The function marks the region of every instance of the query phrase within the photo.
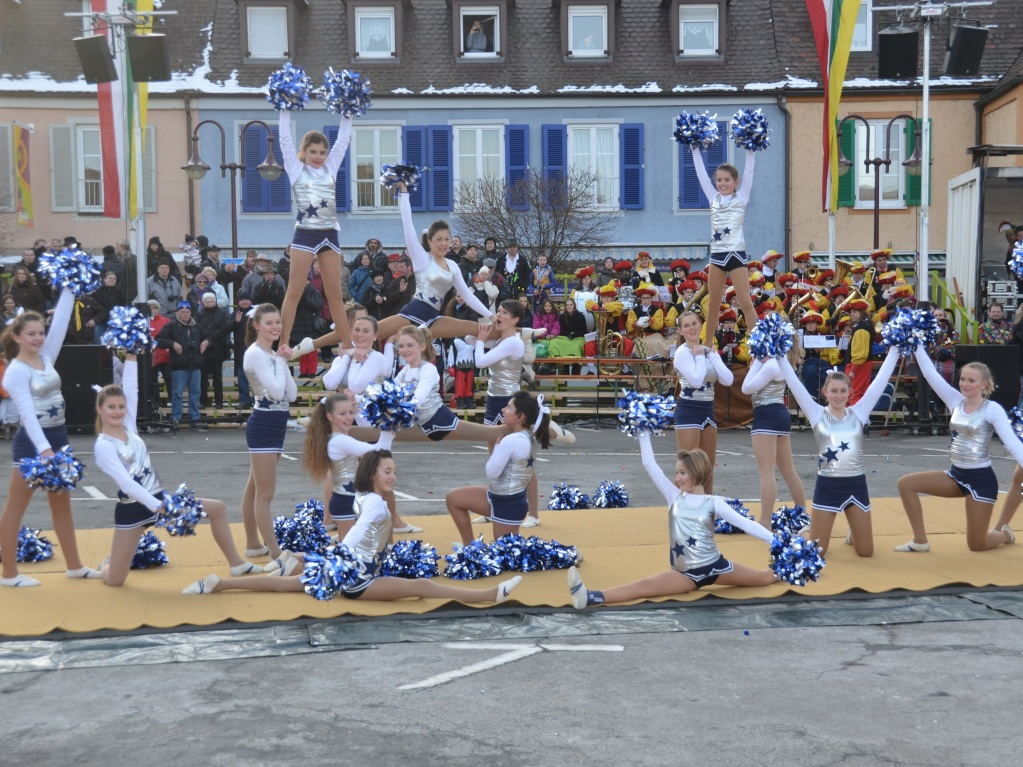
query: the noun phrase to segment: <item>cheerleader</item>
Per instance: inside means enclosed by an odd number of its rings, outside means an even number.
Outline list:
[[[518,322],[523,317],[523,310],[518,301],[508,299],[502,302],[490,325],[481,325],[475,347],[474,364],[477,369],[489,368],[484,424],[494,426],[503,423],[504,410],[513,395],[520,390],[525,346],[519,331]],[[485,348],[485,344],[495,332],[499,334],[497,344],[488,352]]]
[[[289,340],[298,305],[310,275],[313,259],[317,257],[328,304],[336,326],[335,332],[345,348],[350,345],[350,330],[347,323],[341,286],[342,260],[338,236],[338,221],[335,202],[337,173],[341,166],[350,141],[352,118],[344,115],[340,121],[339,131],[333,147],[329,147],[327,137],[319,131],[309,131],[303,136],[300,150],[296,153],[291,130],[291,116],[286,110],[280,110],[279,133],[285,169],[292,184],[292,194],[297,210],[295,233],[288,251],[291,265],[290,276],[282,309],[282,339]]]
[[[694,166],[703,192],[710,202],[712,236],[708,287],[710,300],[706,314],[707,330],[706,337],[711,344],[717,328],[720,298],[723,291],[726,276],[730,276],[740,302],[747,328],[753,328],[757,317],[749,292],[746,247],[743,228],[745,213],[751,194],[755,157],[755,153],[747,149],[743,180],[740,186],[738,169],[729,164],[718,165],[712,185],[705,168],[702,152],[698,147],[692,147]]]
[[[402,218],[407,251],[412,260],[416,279],[416,292],[414,298],[395,315],[382,320],[379,325],[378,338],[387,339],[408,323],[423,327],[429,327],[432,337],[449,338],[477,334],[478,323],[441,315],[447,293],[453,288],[473,311],[485,319],[489,319],[493,313],[479,301],[455,265],[445,257],[450,247],[450,228],[446,221],[435,221],[420,240],[414,226],[406,185],[399,181],[396,196]],[[340,338],[336,331],[316,339],[303,339],[298,348],[298,353],[307,353],[315,348],[337,344]]]
[[[274,531],[271,505],[275,494],[277,465],[283,452],[291,402],[297,397],[297,387],[289,368],[290,349],[284,345],[275,353],[272,346],[282,335],[282,317],[273,304],[261,304],[251,312],[246,339],[249,345],[244,355],[243,367],[250,384],[253,410],[245,426],[246,442],[250,457],[250,472],[243,496],[242,513],[247,542],[246,558],[270,554],[272,560],[267,566],[268,572],[283,567],[282,552],[278,545]]]
[[[933,390],[951,411],[949,426],[951,433],[951,469],[943,471],[921,472],[903,476],[898,483],[900,497],[913,531],[913,540],[894,549],[899,552],[925,552],[930,550],[925,529],[920,494],[949,498],[965,497],[967,545],[971,551],[983,551],[1016,541],[1007,521],[994,530],[988,529],[998,490],[998,481],[991,465],[990,442],[995,431],[1018,465],[1023,465],[1023,444],[1016,436],[1003,407],[988,399],[995,387],[988,366],[973,361],[961,367],[958,391],[948,384],[937,370],[924,348],[917,346],[914,357],[920,370]],[[1010,492],[1019,492],[1017,484]]]
[[[501,413],[502,421],[511,429],[511,433],[499,440],[486,464],[488,487],[464,487],[450,491],[446,497],[447,508],[459,532],[463,544],[468,545],[473,539],[471,513],[489,509],[489,519],[493,522],[495,539],[507,534],[518,534],[530,511],[528,488],[537,484],[534,465],[537,442],[544,450],[550,446],[549,425],[549,408],[543,407],[542,394],[539,401],[525,391],[518,391],[508,401]]]
[[[752,444],[760,480],[760,524],[770,528],[777,491],[775,467],[780,471],[794,504],[806,508],[805,490],[794,466],[791,444],[791,417],[785,401],[786,384],[776,359],[754,359],[742,384],[743,393],[752,395],[753,414]],[[796,335],[788,356],[791,366],[799,364],[803,352]]]
[[[13,553],[3,558],[0,585],[12,587],[40,586],[40,581],[20,573],[17,562],[18,539],[24,514],[35,492],[18,471],[22,460],[37,457],[52,457],[55,451],[69,445],[61,380],[54,366],[68,329],[75,298],[72,292],[65,288],[61,293],[51,320],[51,331],[48,335],[43,317],[35,312],[24,312],[8,324],[0,338],[8,364],[2,383],[19,414],[21,424],[13,440],[13,465],[7,498],[0,520],[0,550]],[[54,529],[66,561],[68,578],[101,578],[101,572],[82,565],[77,546],[69,492],[46,493],[52,516]]]
[[[818,448],[818,474],[812,501],[809,539],[818,541],[822,555],[826,554],[836,514],[844,512],[851,531],[845,542],[853,544],[860,557],[872,557],[873,545],[869,495],[863,460],[864,427],[869,424],[870,413],[886,386],[898,360],[898,349],[891,347],[876,377],[862,398],[854,405],[850,405],[850,382],[845,374],[835,370],[828,374],[823,387],[823,396],[827,403],[826,407],[817,404],[799,380],[788,359],[780,358],[778,362],[789,388],[809,420]]]
[[[331,394],[321,400],[314,409],[307,429],[303,452],[303,467],[308,475],[315,478],[327,475],[331,490],[326,506],[341,538],[350,530],[355,521],[353,482],[360,457],[373,450],[389,450],[395,434],[389,431],[382,432],[376,444],[370,444],[355,439],[348,434],[357,417],[356,401],[349,392]],[[393,523],[395,516],[392,506],[394,493],[385,493],[384,497],[391,511]],[[358,338],[358,323],[353,329],[353,340]]]
[[[124,370],[123,385],[107,385],[97,395],[97,436],[94,449],[96,465],[118,485],[118,500],[114,513],[114,532],[111,553],[99,567],[105,584],[116,587],[123,585],[128,575],[138,544],[140,530],[155,524],[157,511],[163,506],[164,492],[160,479],[152,465],[146,444],[138,435],[136,424],[138,389],[138,373],[136,355],[128,354]],[[232,577],[264,572],[263,567],[241,559],[234,542],[224,503],[218,500],[200,499],[209,518],[214,539],[228,561]]]
[[[705,484],[711,479],[713,464],[703,450],[680,450],[677,455],[675,481],[671,482],[658,466],[652,449],[650,435],[645,433],[638,436],[643,464],[651,480],[669,505],[670,562],[671,569],[628,584],[601,591],[587,590],[574,566],[568,570],[568,584],[573,606],[578,609],[593,605],[683,594],[717,583],[735,586],[767,586],[778,580],[770,569],[757,570],[728,560],[719,551],[714,538],[715,518],[718,517],[769,544],[774,540],[770,531],[735,511],[720,497],[705,492]]]
[[[717,429],[714,413],[714,382],[718,381],[725,386],[731,386],[735,378],[718,353],[700,343],[701,320],[693,311],[686,311],[678,319],[681,341],[674,357],[674,366],[677,373],[680,392],[676,402],[674,429],[679,450],[691,451],[699,448],[707,455],[712,470],[716,459]],[[699,484],[705,486],[708,492],[712,492],[712,476],[707,476]]]
[[[486,589],[479,590],[443,585],[430,579],[410,579],[375,576],[391,542],[391,517],[382,496],[393,491],[396,478],[395,461],[388,450],[375,450],[365,454],[360,461],[354,479],[356,521],[341,542],[350,549],[359,562],[360,574],[357,584],[342,589],[343,596],[350,599],[364,598],[381,601],[390,601],[412,597],[459,600],[464,603],[503,602],[522,581],[522,576],[517,576]],[[232,589],[271,592],[303,592],[302,576],[222,579],[212,574],[184,588],[183,594],[208,594]],[[296,558],[290,558],[288,564],[299,562]]]

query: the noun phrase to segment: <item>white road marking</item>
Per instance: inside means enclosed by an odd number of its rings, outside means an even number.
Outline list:
[[[393,491],[396,498],[398,499],[412,501],[416,501],[423,500],[412,495],[398,491]]]
[[[283,458],[292,461],[297,461],[298,459],[285,453],[282,453],[281,456]]]
[[[487,451],[488,447],[487,446],[479,445],[473,445],[471,446],[473,449]]]
[[[106,501],[115,500],[108,497],[95,486],[82,486],[82,489],[90,496],[89,500],[95,500]]]
[[[503,651],[501,655],[457,669],[432,676],[418,682],[400,686],[399,690],[421,689],[433,687],[461,678],[497,667],[546,651],[593,652],[624,652],[624,645],[566,645],[546,643],[540,645],[475,642],[460,642],[443,644],[446,649],[461,649]]]

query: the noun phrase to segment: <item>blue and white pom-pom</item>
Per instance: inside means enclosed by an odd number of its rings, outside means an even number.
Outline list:
[[[55,452],[53,456],[44,458],[38,456],[20,460],[19,470],[27,484],[34,489],[44,489],[49,492],[61,492],[75,489],[84,476],[84,466],[74,455],[73,449],[68,445]]]
[[[396,431],[400,429],[409,428],[414,425],[418,407],[413,400],[414,390],[413,384],[399,385],[392,379],[387,379],[380,383],[368,386],[363,395],[361,413],[370,425],[377,427],[384,431]]]
[[[276,110],[301,110],[305,108],[309,100],[313,87],[312,80],[301,67],[297,67],[288,62],[280,69],[272,73],[267,82],[268,92],[266,97]]]
[[[324,103],[328,111],[348,117],[364,115],[371,106],[369,81],[363,81],[360,74],[344,69],[338,74],[331,67],[324,71],[324,83],[316,92],[317,98]]]
[[[181,484],[173,495],[165,494],[163,507],[157,511],[157,526],[165,528],[171,536],[188,536],[195,535],[195,528],[207,515],[203,509],[202,502],[195,498],[194,494],[185,484]]]
[[[748,348],[751,358],[782,357],[790,351],[793,345],[794,331],[793,325],[779,313],[770,313],[762,319],[758,320],[748,338]]]
[[[445,556],[447,564],[443,576],[456,580],[471,580],[498,575],[503,571],[502,565],[493,554],[492,546],[483,542],[481,535],[468,545],[457,547],[453,553]]]
[[[653,394],[645,394],[627,390],[617,403],[621,410],[618,416],[619,427],[622,432],[633,437],[645,432],[658,435],[671,428],[674,422],[675,401],[673,397]]]
[[[936,340],[939,329],[937,321],[928,310],[900,308],[892,319],[882,325],[881,333],[883,346],[897,348],[902,356],[911,356],[914,352],[917,345],[927,346]]]
[[[739,109],[734,115],[730,124],[731,132],[734,143],[741,148],[754,151],[761,151],[768,148],[770,132],[767,119],[760,108],[756,109]]]
[[[380,182],[387,189],[395,188],[399,182],[404,182],[409,192],[418,189],[422,174],[427,169],[411,164],[384,164],[381,169]]]
[[[42,535],[40,530],[23,527],[19,530],[16,561],[20,563],[28,563],[47,561],[53,556],[53,545],[51,541]]]
[[[109,313],[107,321],[107,329],[101,338],[101,342],[108,347],[129,353],[139,355],[151,350],[156,346],[151,336],[149,321],[139,310],[133,307],[114,306]]]
[[[59,254],[44,253],[38,257],[38,271],[58,290],[67,287],[78,297],[93,293],[101,286],[99,270],[93,258],[78,248],[62,250]]]
[[[566,546],[555,540],[548,541],[535,536],[531,536],[525,540],[522,549],[522,554],[516,570],[523,572],[558,569],[565,569],[573,566],[578,562],[579,556],[575,547]]]
[[[299,579],[306,593],[318,600],[325,601],[331,600],[336,592],[356,584],[361,570],[359,561],[346,545],[339,544],[326,550],[323,554],[311,553],[305,555],[303,572]]]
[[[742,534],[745,532],[740,528],[735,526],[723,519],[717,518],[715,524],[714,534]],[[725,499],[725,501],[735,512],[748,519],[753,520],[754,518],[749,509],[737,498]]]
[[[548,509],[555,510],[585,509],[590,508],[590,501],[589,496],[581,492],[577,486],[563,483],[555,483],[548,504]]]
[[[130,569],[137,570],[164,566],[170,562],[166,554],[166,543],[161,540],[152,531],[148,531],[141,536],[130,565]]]
[[[720,132],[715,117],[707,113],[699,114],[691,114],[687,112],[681,112],[676,119],[676,128],[673,134],[676,141],[693,149],[708,149],[720,139]]]
[[[772,513],[771,524],[771,531],[777,535],[795,536],[804,528],[810,527],[810,517],[803,506],[797,504],[792,506],[784,506]]]
[[[323,553],[333,542],[323,523],[324,513],[323,502],[311,498],[308,502],[297,504],[293,517],[277,516],[273,521],[275,535],[279,548],[294,552],[315,553]]]
[[[1014,246],[1012,254],[1009,261],[1009,266],[1016,276],[1018,278],[1023,279],[1023,247],[1018,247]]]
[[[383,577],[395,577],[409,579],[430,578],[439,574],[438,563],[439,555],[436,548],[419,540],[398,540],[387,552],[384,557],[378,574]]]
[[[1021,441],[1023,441],[1023,412],[1017,407],[1013,407],[1008,413],[1009,418],[1014,432]]]
[[[795,586],[804,586],[809,582],[818,580],[825,562],[816,541],[808,541],[798,535],[789,537],[776,535],[771,545],[771,569],[779,579]]]
[[[618,481],[601,481],[598,486],[592,497],[592,503],[595,508],[625,508],[629,506],[629,496],[628,492],[622,483]]]

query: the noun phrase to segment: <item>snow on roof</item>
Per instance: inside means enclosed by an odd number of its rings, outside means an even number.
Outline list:
[[[769,83],[750,83],[744,86],[744,90],[755,91],[773,91],[788,88],[796,89],[815,88],[819,87],[818,82],[790,75],[787,75],[785,79],[780,81]]]
[[[672,93],[692,93],[714,91],[723,91],[734,92],[738,90],[737,86],[721,84],[704,84],[695,86],[685,85],[675,85],[672,89]]]
[[[595,84],[588,86],[581,86],[567,85],[557,89],[557,93],[660,93],[663,91],[656,82],[647,82],[645,85],[637,87],[627,87],[620,83],[616,85],[605,85]]]
[[[516,89],[510,86],[494,86],[482,83],[464,84],[465,85],[439,89],[431,85],[419,93],[426,95],[448,95],[471,94],[540,94],[539,90],[535,85],[524,89]]]

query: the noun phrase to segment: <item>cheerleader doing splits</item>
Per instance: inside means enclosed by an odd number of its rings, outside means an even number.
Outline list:
[[[343,537],[351,528],[356,518],[354,508],[354,480],[360,457],[373,450],[389,450],[394,437],[394,432],[382,432],[378,443],[370,444],[355,439],[347,433],[357,418],[355,403],[351,395],[347,392],[330,394],[318,403],[311,414],[303,450],[303,467],[308,475],[315,478],[326,475],[331,485],[331,492],[327,506],[330,515],[337,526],[339,537]],[[393,494],[384,493],[384,497],[390,507]]]
[[[291,264],[289,281],[282,309],[282,339],[289,339],[298,305],[308,280],[313,261],[317,256],[327,301],[336,326],[336,334],[346,348],[351,340],[341,287],[342,256],[338,238],[338,222],[335,202],[337,173],[341,166],[349,144],[352,125],[352,117],[342,116],[336,142],[328,151],[328,138],[319,131],[309,131],[303,136],[300,150],[296,153],[292,135],[290,114],[282,109],[279,121],[279,133],[285,169],[291,182],[297,211],[294,237],[288,251]]]
[[[789,388],[809,420],[818,448],[818,475],[813,494],[809,539],[818,541],[822,555],[827,553],[835,518],[838,513],[845,513],[851,531],[845,542],[852,544],[860,557],[870,557],[873,553],[872,525],[869,513],[871,508],[863,458],[864,426],[868,425],[870,413],[886,386],[897,362],[899,351],[893,347],[889,352],[876,377],[856,405],[849,405],[850,381],[844,373],[833,371],[826,377],[822,392],[828,407],[821,407],[804,387],[787,359],[779,358],[778,362]]]
[[[759,474],[761,507],[759,524],[770,527],[777,491],[775,468],[782,474],[794,504],[806,507],[805,491],[794,465],[791,444],[791,417],[785,401],[786,387],[784,376],[776,359],[754,359],[742,386],[743,393],[751,394],[753,409],[752,444]],[[790,363],[798,364],[802,351],[796,335],[793,347],[789,354]]]
[[[126,579],[139,541],[139,530],[155,523],[157,510],[163,506],[164,491],[159,477],[152,465],[146,444],[137,433],[136,421],[138,390],[138,369],[135,355],[128,354],[124,368],[123,386],[107,385],[97,395],[97,437],[94,449],[96,463],[118,486],[118,500],[114,513],[114,532],[111,553],[100,567],[105,583],[110,586],[122,586]],[[224,502],[218,500],[200,499],[209,518],[214,539],[227,558],[232,576],[240,576],[263,571],[263,567],[243,560],[234,544]]]
[[[706,321],[706,341],[712,346],[717,326],[726,275],[731,277],[748,329],[752,329],[758,319],[750,295],[744,232],[744,219],[752,188],[755,153],[747,149],[743,180],[740,186],[738,170],[733,165],[723,164],[716,169],[713,185],[707,174],[701,150],[695,146],[692,150],[695,170],[704,194],[710,202],[712,237],[709,269],[708,292],[709,297]]]
[[[990,443],[995,431],[1019,465],[1023,465],[1023,444],[1016,436],[1002,407],[988,398],[995,388],[990,371],[984,363],[970,362],[960,370],[959,392],[948,384],[937,370],[924,348],[917,345],[914,356],[929,385],[951,411],[949,427],[952,434],[950,470],[914,473],[902,477],[898,484],[900,497],[913,531],[913,540],[894,549],[899,552],[925,552],[930,550],[925,529],[920,494],[951,498],[965,496],[967,545],[971,551],[985,551],[1016,540],[1006,521],[995,530],[988,529],[998,490],[998,482],[991,464]],[[1009,493],[1020,491],[1017,484]]]
[[[522,576],[517,576],[486,589],[476,590],[439,584],[430,579],[409,579],[375,576],[391,541],[391,517],[382,496],[387,492],[393,492],[396,476],[395,463],[389,450],[376,450],[363,455],[354,480],[357,521],[341,541],[350,549],[359,561],[360,575],[357,584],[342,589],[343,596],[350,599],[364,598],[385,601],[414,597],[458,600],[464,603],[503,602],[522,580]],[[184,589],[184,594],[204,594],[233,589],[274,592],[303,592],[301,576],[221,579],[212,574]]]
[[[527,488],[536,482],[534,463],[537,442],[544,449],[549,448],[549,409],[527,392],[519,390],[502,409],[502,422],[511,428],[511,433],[499,440],[486,464],[487,487],[465,487],[450,491],[446,497],[447,508],[459,532],[463,544],[468,545],[473,539],[471,512],[481,513],[485,509],[489,509],[489,518],[493,521],[495,539],[507,534],[517,534],[529,511]]]
[[[680,391],[676,404],[674,429],[679,450],[694,450],[698,448],[706,454],[712,468],[716,461],[717,429],[714,413],[714,382],[718,381],[725,386],[730,386],[735,378],[716,351],[700,343],[701,320],[693,311],[685,311],[679,318],[678,322],[683,343],[679,345],[674,358],[674,367],[677,372]],[[708,492],[712,492],[712,475],[701,482]]]
[[[445,257],[450,247],[451,238],[449,225],[444,221],[435,221],[420,240],[413,223],[410,204],[405,183],[399,183],[396,196],[402,219],[407,251],[412,260],[416,281],[415,297],[394,316],[385,319],[379,323],[378,339],[387,339],[409,322],[422,327],[429,327],[434,338],[451,338],[476,334],[479,323],[442,316],[441,312],[448,292],[453,288],[471,309],[483,318],[491,318],[492,312],[482,304],[465,282],[463,276],[454,263]],[[333,332],[316,339],[303,339],[298,348],[299,354],[339,343],[339,334]]]
[[[53,365],[61,349],[70,321],[75,298],[71,291],[64,288],[52,315],[51,332],[47,335],[43,317],[35,312],[24,312],[11,322],[0,337],[6,359],[10,360],[2,382],[19,414],[21,424],[13,440],[13,465],[7,498],[0,521],[0,551],[12,552],[3,558],[0,585],[12,587],[40,586],[39,580],[19,573],[16,555],[22,520],[34,492],[18,471],[21,461],[28,458],[53,456],[55,450],[69,445],[61,380]],[[65,558],[68,578],[101,578],[99,571],[83,566],[78,551],[69,491],[47,493],[54,529]]]
[[[253,410],[245,426],[246,443],[250,456],[250,472],[243,495],[242,514],[247,543],[246,557],[255,557],[269,553],[272,560],[267,566],[268,571],[280,569],[284,561],[274,533],[271,505],[275,494],[277,468],[284,446],[291,401],[297,397],[297,387],[289,368],[286,347],[273,352],[273,343],[281,337],[283,319],[273,304],[262,304],[250,313],[246,339],[249,345],[244,355],[243,367],[249,382],[253,405]]]
[[[602,591],[586,590],[575,566],[568,570],[568,583],[573,606],[578,609],[597,604],[626,602],[630,600],[682,594],[716,583],[735,586],[767,586],[778,580],[770,569],[757,570],[728,560],[719,551],[714,538],[715,518],[719,517],[769,544],[774,540],[770,531],[733,510],[722,498],[704,493],[704,484],[711,477],[713,467],[703,450],[680,450],[677,455],[674,485],[657,465],[648,433],[638,436],[644,469],[669,506],[670,570],[624,585]]]

